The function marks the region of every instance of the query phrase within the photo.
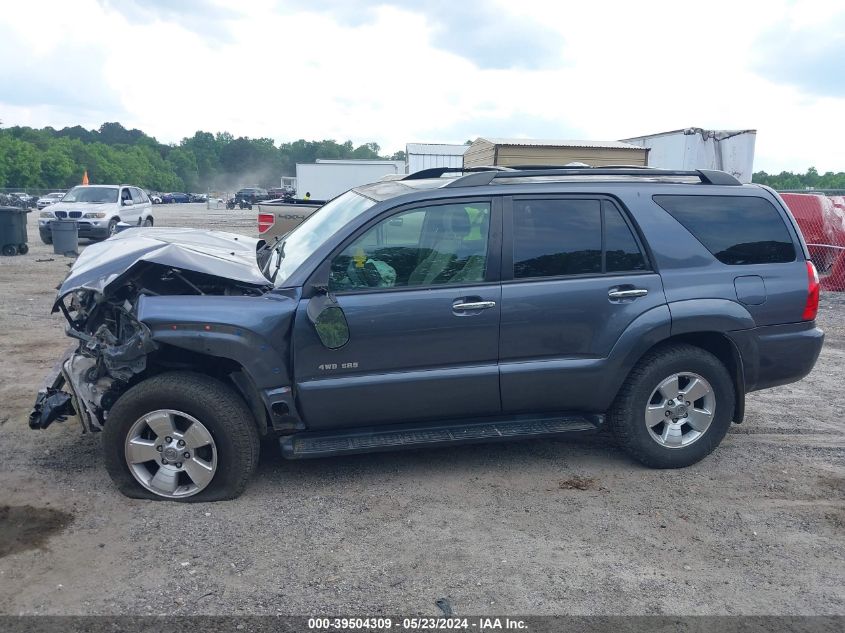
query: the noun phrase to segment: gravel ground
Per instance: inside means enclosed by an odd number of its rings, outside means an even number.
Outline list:
[[[651,471],[637,465],[602,436],[286,462],[269,447],[263,453],[258,473],[241,499],[217,504],[178,504],[130,500],[116,493],[103,469],[99,437],[81,436],[75,418],[39,433],[27,429],[26,416],[41,380],[67,345],[61,317],[48,312],[69,261],[39,243],[35,211],[29,216],[30,255],[0,260],[0,614],[439,614],[435,600],[448,598],[456,614],[845,614],[845,442],[842,389],[845,360],[845,297],[824,296],[820,322],[829,337],[814,372],[800,383],[749,395],[746,423],[734,427],[716,453],[698,465],[679,471]],[[254,212],[207,211],[202,204],[155,207],[158,225],[203,226],[253,234]]]

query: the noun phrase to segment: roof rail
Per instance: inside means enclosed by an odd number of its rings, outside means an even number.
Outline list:
[[[461,167],[437,167],[424,169],[407,175],[400,180],[414,180],[421,179],[438,178],[448,173],[463,173],[508,171],[510,168],[499,166],[478,166],[469,168]]]
[[[612,176],[649,177],[694,177],[699,179],[702,184],[737,186],[743,184],[733,176],[725,172],[713,170],[670,170],[644,167],[606,167],[588,168],[562,167],[547,168],[534,166],[533,168],[517,169],[512,168],[504,171],[485,171],[481,173],[468,174],[449,183],[445,187],[456,187],[479,186],[487,185],[498,179],[505,179],[550,176]]]

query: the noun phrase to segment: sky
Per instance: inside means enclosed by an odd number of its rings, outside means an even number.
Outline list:
[[[708,2],[519,0],[407,0],[400,2],[337,0],[30,0],[5,4],[0,19],[0,120],[3,125],[98,127],[107,120],[138,128],[164,142],[175,143],[199,130],[286,141],[331,139],[378,143],[385,154],[404,149],[407,142],[462,142],[482,136],[593,140],[613,140],[688,127],[757,130],[755,171],[845,171],[845,2],[841,0],[712,0]]]

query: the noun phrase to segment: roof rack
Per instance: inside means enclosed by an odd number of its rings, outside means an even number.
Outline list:
[[[424,169],[407,175],[400,180],[410,180],[438,178],[448,173],[463,173],[486,172],[492,172],[509,171],[511,168],[499,166],[479,166],[475,167],[437,167]]]
[[[591,168],[569,167],[520,166],[516,168],[512,167],[506,169],[492,168],[471,168],[462,170],[454,169],[446,169],[443,173],[450,171],[476,171],[480,173],[470,173],[447,184],[446,187],[465,187],[490,185],[494,180],[505,179],[553,176],[571,177],[584,176],[609,176],[652,177],[691,177],[698,178],[702,184],[715,185],[740,186],[741,182],[732,175],[722,171],[712,170],[670,170],[644,167],[612,166]],[[436,168],[428,171],[436,171],[442,168]],[[417,172],[414,176],[422,172]]]

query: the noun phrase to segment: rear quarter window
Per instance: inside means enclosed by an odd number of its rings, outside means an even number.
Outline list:
[[[722,263],[732,265],[743,265],[790,262],[795,260],[796,254],[792,239],[781,216],[773,205],[763,198],[747,196],[711,196],[655,195],[652,199],[677,220],[713,254]]]

